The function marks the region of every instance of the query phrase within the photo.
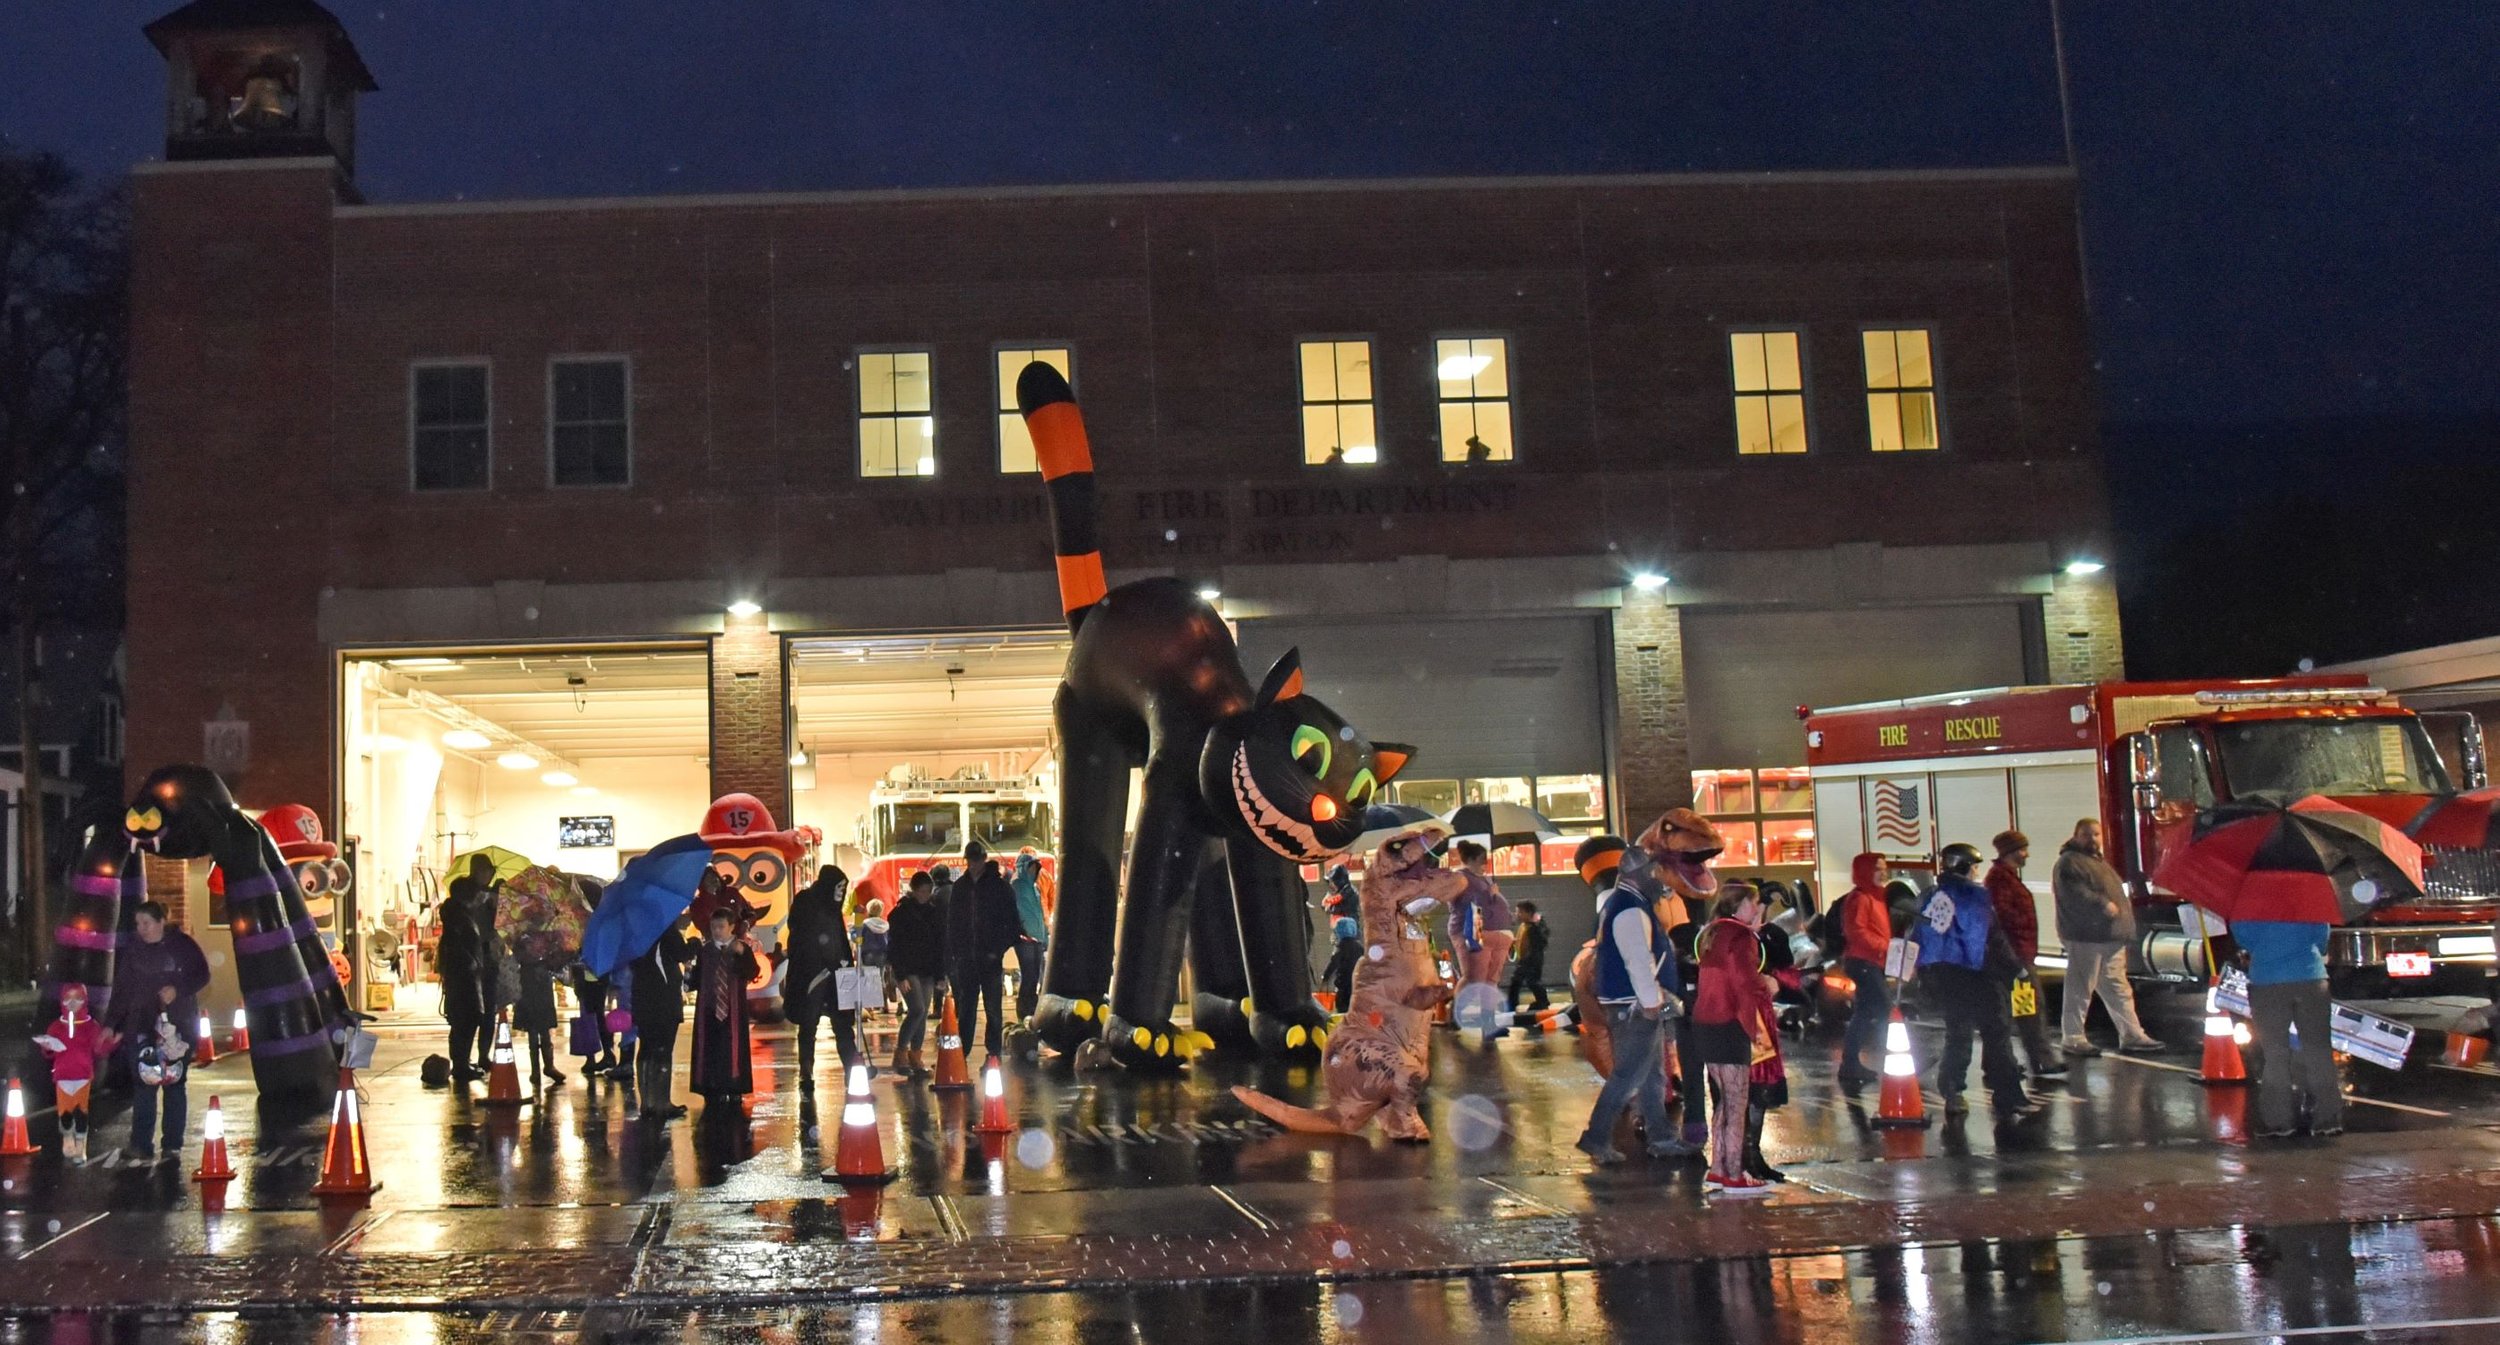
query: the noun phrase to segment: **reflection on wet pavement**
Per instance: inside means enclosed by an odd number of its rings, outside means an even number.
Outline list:
[[[1886,1136],[1829,1083],[1829,1051],[1797,1051],[1795,1104],[1772,1117],[1769,1151],[1797,1180],[1768,1200],[1706,1202],[1694,1166],[1640,1164],[1595,1174],[1571,1147],[1597,1084],[1566,1037],[1462,1046],[1444,1038],[1427,1115],[1443,1138],[1427,1146],[1281,1135],[1224,1093],[1237,1080],[1300,1099],[1314,1087],[1308,1069],[1202,1061],[1187,1078],[1075,1075],[1058,1065],[1015,1068],[1009,1096],[1021,1131],[996,1140],[969,1132],[973,1100],[881,1078],[874,1088],[893,1187],[849,1195],[824,1181],[841,1084],[833,1069],[798,1080],[784,1030],[758,1040],[759,1095],[663,1128],[633,1119],[619,1089],[575,1083],[510,1112],[417,1085],[415,1064],[434,1041],[394,1032],[367,1083],[371,1154],[384,1187],[366,1207],[316,1208],[321,1119],[253,1117],[243,1070],[205,1070],[193,1096],[226,1090],[239,1176],[212,1213],[182,1167],[107,1161],[76,1171],[47,1155],[0,1166],[0,1306],[185,1305],[203,1339],[257,1339],[263,1314],[308,1306],[412,1311],[353,1318],[355,1340],[572,1332],[788,1338],[1096,1338],[1103,1329],[1210,1340],[1248,1338],[1246,1312],[1264,1316],[1263,1341],[1426,1331],[1523,1339],[1597,1339],[1648,1319],[1717,1323],[1715,1339],[1882,1339],[2057,1339],[2245,1321],[2240,1300],[2158,1289],[2156,1261],[2187,1281],[2222,1285],[2324,1264],[2293,1314],[2331,1297],[2380,1303],[2405,1255],[2453,1258],[2452,1280],[2489,1289],[2488,1217],[2500,1208],[2500,1093],[2465,1075],[2364,1077],[2400,1106],[2356,1107],[2344,1142],[2247,1148],[2244,1093],[2199,1088],[2175,1060],[2080,1063],[2043,1125],[2003,1134],[1981,1121]],[[2362,1224],[2342,1253],[2319,1250],[2348,1231],[2306,1233],[2288,1258],[2283,1227],[2324,1220]]]

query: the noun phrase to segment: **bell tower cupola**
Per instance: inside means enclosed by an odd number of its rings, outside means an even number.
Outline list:
[[[147,25],[144,32],[169,66],[165,156],[170,160],[206,160],[329,155],[338,162],[342,176],[352,180],[354,168],[354,115],[357,96],[378,87],[338,19],[315,0],[195,0]]]

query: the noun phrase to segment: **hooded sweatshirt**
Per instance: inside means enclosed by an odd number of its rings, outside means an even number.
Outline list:
[[[1845,943],[1845,957],[1880,967],[1885,964],[1892,935],[1888,903],[1875,878],[1876,870],[1883,861],[1879,855],[1869,852],[1857,855],[1852,864],[1853,887],[1842,899],[1841,919]]]
[[[836,865],[826,865],[811,884],[794,895],[785,936],[788,950],[787,994],[806,997],[806,1001],[830,1008],[834,1003],[832,973],[853,963],[853,950],[840,912],[850,885],[847,875]]]
[[[1041,862],[1038,855],[1021,853],[1017,856],[1012,884],[1015,893],[1020,926],[1024,936],[1036,941],[1046,949],[1048,944],[1048,926],[1040,891]]]

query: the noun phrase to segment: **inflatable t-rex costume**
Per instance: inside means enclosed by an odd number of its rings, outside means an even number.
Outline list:
[[[1436,867],[1421,827],[1389,838],[1375,855],[1360,886],[1360,902],[1365,951],[1354,972],[1351,1008],[1326,1047],[1322,1069],[1329,1102],[1321,1109],[1297,1107],[1240,1085],[1232,1093],[1256,1112],[1297,1132],[1356,1134],[1377,1115],[1391,1138],[1421,1142],[1431,1137],[1417,1107],[1419,1091],[1428,1079],[1432,1011],[1450,997],[1416,917],[1431,903],[1448,903],[1466,887],[1465,874]]]
[[[1723,850],[1723,839],[1709,821],[1687,807],[1668,811],[1642,833],[1637,843],[1654,861],[1656,873],[1674,897],[1701,900],[1716,892],[1719,879],[1707,864]],[[1602,1077],[1611,1075],[1613,1062],[1610,1032],[1596,993],[1596,941],[1595,937],[1577,953],[1571,965],[1571,983],[1583,1055]],[[1615,884],[1624,843],[1613,836],[1599,836],[1582,843],[1576,855],[1579,870],[1600,903]],[[1668,903],[1662,918],[1670,930],[1690,917],[1682,900]]]

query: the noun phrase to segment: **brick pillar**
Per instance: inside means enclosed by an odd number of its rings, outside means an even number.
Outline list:
[[[711,738],[710,771],[713,796],[745,791],[763,802],[779,828],[791,825],[783,644],[762,613],[750,616],[728,615],[723,633],[713,641],[711,653]]]
[[[1689,710],[1683,662],[1680,610],[1658,595],[1627,588],[1612,621],[1616,678],[1617,718],[1615,753],[1618,772],[1616,824],[1636,832],[1667,809],[1691,804]]]
[[[2118,601],[2113,573],[2107,570],[2088,575],[2056,574],[2051,593],[2043,599],[2043,620],[2049,678],[2054,682],[2077,683],[2123,678],[2125,672]]]

